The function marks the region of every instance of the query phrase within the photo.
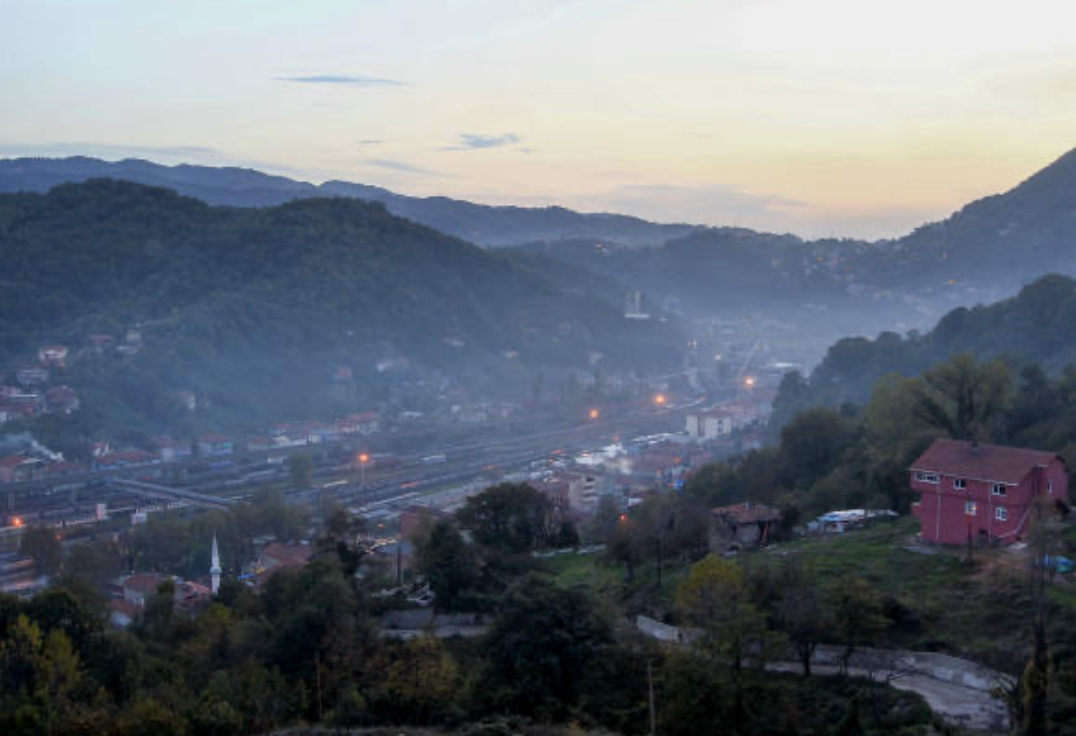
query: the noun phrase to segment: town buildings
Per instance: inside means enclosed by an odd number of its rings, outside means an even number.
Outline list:
[[[913,504],[912,512],[921,522],[921,536],[925,541],[953,544],[975,542],[997,542],[1007,544],[1020,540],[1027,534],[1034,504],[1038,498],[1068,502],[1068,477],[1064,460],[1055,453],[939,438],[910,467],[911,488],[920,494],[920,500]]]

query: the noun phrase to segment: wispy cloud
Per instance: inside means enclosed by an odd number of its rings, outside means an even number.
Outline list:
[[[379,145],[384,142],[382,139],[363,139],[358,142],[360,147],[367,147]]]
[[[393,79],[354,75],[316,74],[312,75],[284,76],[273,78],[277,81],[317,85],[333,85],[358,87],[362,88],[404,86],[405,82]]]
[[[368,165],[399,172],[435,176],[443,176],[444,174],[399,160],[395,159],[377,158],[365,159],[362,162]]]
[[[515,145],[521,142],[520,137],[513,133],[506,133],[499,135],[493,135],[469,133],[462,133],[458,143],[444,147],[443,150],[450,151],[465,151],[491,149]]]

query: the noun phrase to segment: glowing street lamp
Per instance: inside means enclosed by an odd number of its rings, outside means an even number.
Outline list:
[[[746,388],[752,388],[755,384],[755,378],[750,376],[744,379],[744,383]]]
[[[589,410],[588,415],[591,420],[595,420],[600,417],[600,413],[597,408],[593,408]]]
[[[21,528],[24,524],[23,520],[19,517],[14,517],[13,520],[13,526],[17,528]]]
[[[366,466],[369,461],[370,457],[367,453],[359,453],[358,459],[360,464],[361,472],[361,481],[362,485],[365,485],[365,472]]]
[[[667,398],[664,394],[658,393],[654,398],[654,403],[658,406],[664,406],[667,402]]]

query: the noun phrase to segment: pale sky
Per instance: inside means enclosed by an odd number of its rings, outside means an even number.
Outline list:
[[[0,156],[86,154],[112,159],[134,156],[158,161],[247,166],[308,180],[347,179],[421,196],[440,194],[488,203],[559,204],[587,211],[618,211],[658,220],[729,224],[815,236],[897,236],[925,221],[943,217],[972,199],[1007,189],[1076,145],[1076,3],[1071,0],[598,0],[183,0],[0,0]]]

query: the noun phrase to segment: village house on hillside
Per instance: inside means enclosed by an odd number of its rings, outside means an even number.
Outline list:
[[[920,520],[922,540],[949,544],[995,541],[1005,544],[1020,540],[1027,532],[1033,504],[1038,497],[1068,502],[1068,477],[1064,460],[1055,453],[939,438],[910,467],[911,488],[920,494],[920,500],[912,505],[913,514]]]
[[[711,512],[709,536],[709,547],[712,552],[719,554],[732,549],[752,548],[765,546],[772,534],[773,528],[780,522],[781,514],[777,509],[761,504],[748,501],[742,503],[724,507],[714,508]]]

